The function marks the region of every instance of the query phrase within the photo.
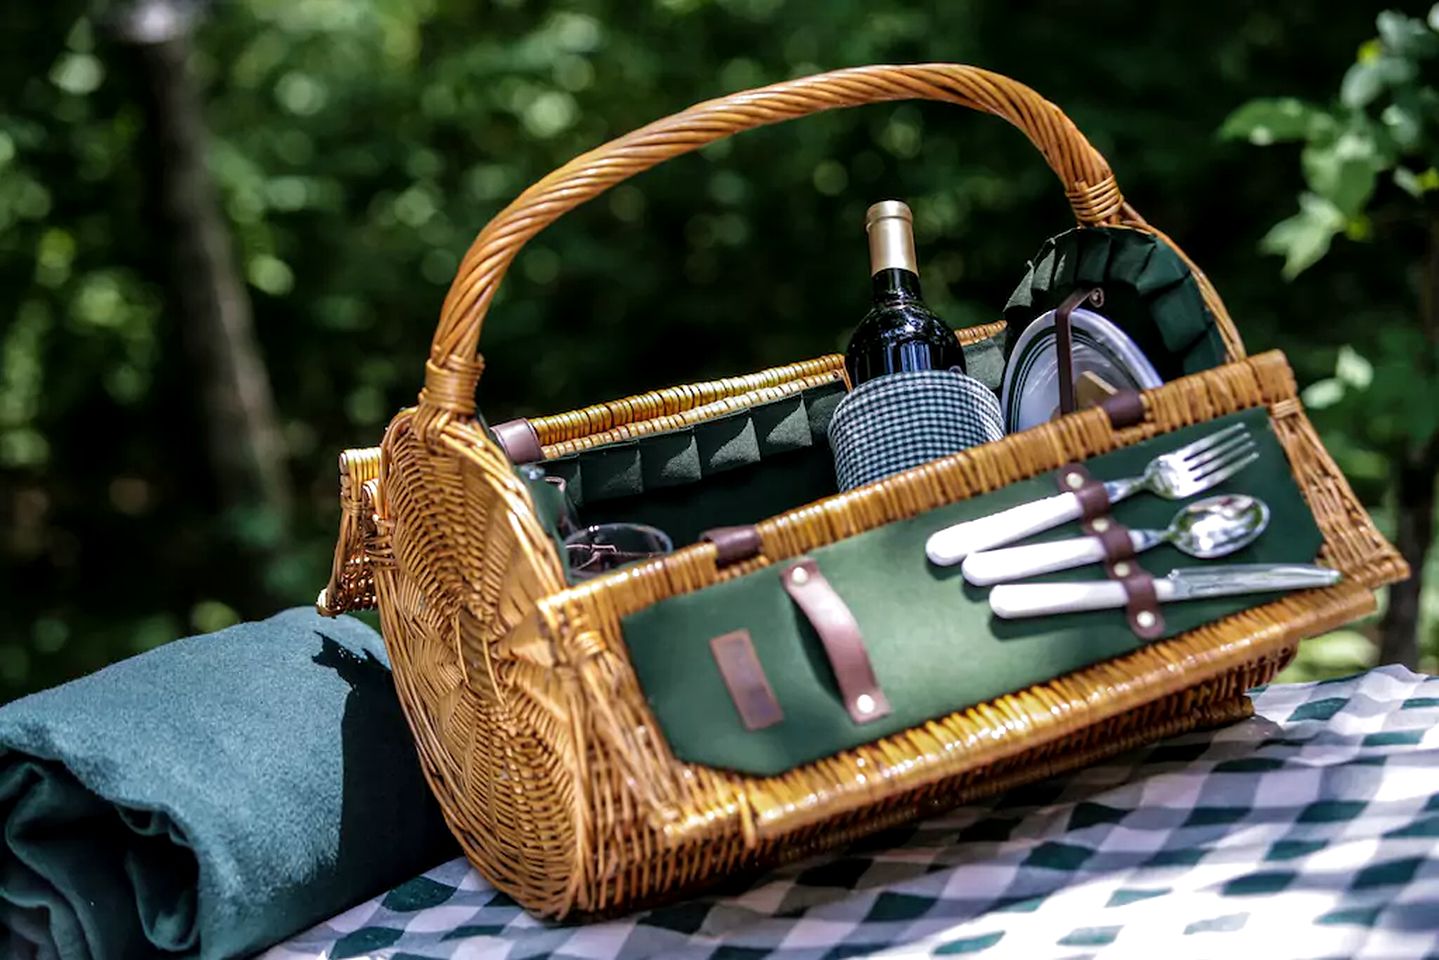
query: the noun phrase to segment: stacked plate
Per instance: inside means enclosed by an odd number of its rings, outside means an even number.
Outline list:
[[[1009,357],[1000,394],[1006,433],[1013,433],[1051,420],[1059,410],[1059,366],[1054,322],[1055,312],[1051,311],[1034,320],[1021,334]],[[1160,386],[1163,382],[1153,366],[1130,337],[1105,317],[1080,307],[1072,311],[1070,318],[1074,380],[1076,384],[1084,373],[1090,372],[1117,389],[1145,390]]]

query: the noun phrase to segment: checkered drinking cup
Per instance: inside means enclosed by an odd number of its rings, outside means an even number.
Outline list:
[[[889,374],[861,384],[840,402],[827,429],[840,489],[849,490],[958,451],[999,439],[1004,435],[1001,407],[995,394],[981,382],[955,370],[932,370]]]

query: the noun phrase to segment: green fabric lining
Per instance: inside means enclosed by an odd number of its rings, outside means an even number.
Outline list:
[[[957,568],[936,569],[924,558],[923,541],[938,528],[1057,492],[1052,473],[846,539],[810,552],[859,620],[878,678],[894,710],[888,717],[860,727],[844,710],[818,639],[783,590],[774,567],[661,602],[622,620],[629,656],[667,742],[680,760],[758,775],[772,775],[1140,647],[1116,610],[1021,621],[999,621],[988,613],[987,590],[966,585]],[[1323,542],[1262,407],[1209,423],[1197,425],[1093,459],[1088,465],[1096,476],[1105,479],[1138,474],[1149,459],[1236,421],[1246,422],[1258,443],[1261,459],[1218,490],[1262,496],[1272,510],[1271,528],[1256,543],[1221,562],[1310,562]],[[709,638],[740,628],[748,631],[784,714],[782,723],[758,732],[745,731],[712,657]],[[1249,595],[1166,605],[1167,637],[1267,601],[1270,595]],[[1179,504],[1142,493],[1114,508],[1115,517],[1134,528],[1165,527]],[[1142,565],[1155,574],[1199,563],[1164,545],[1143,556]],[[1052,575],[1050,580],[1102,578],[1098,565]],[[1079,536],[1073,523],[1044,538]]]
[[[840,383],[832,383],[676,430],[613,443],[544,462],[547,473],[564,479],[571,504],[580,510],[593,503],[645,495],[672,487],[695,484],[723,473],[758,464],[765,459],[824,444],[824,431],[844,388]]]
[[[564,479],[569,502],[581,525],[604,522],[641,522],[664,529],[678,545],[693,542],[703,531],[719,526],[751,523],[837,492],[827,437],[828,424],[844,392],[841,384],[830,383],[681,429],[614,443],[544,462],[546,472]],[[1002,335],[964,346],[969,374],[994,389],[1000,384],[1003,372]],[[565,504],[549,494],[554,486],[531,481],[538,513],[549,531],[558,538],[558,522]]]
[[[1165,380],[1219,366],[1225,361],[1225,349],[1220,332],[1206,306],[1190,269],[1173,249],[1156,236],[1135,230],[1112,228],[1076,228],[1048,240],[1031,262],[1029,271],[1004,307],[1008,327],[1005,355],[1028,324],[1053,308],[1079,286],[1102,286],[1106,302],[1097,310],[1132,337]]]

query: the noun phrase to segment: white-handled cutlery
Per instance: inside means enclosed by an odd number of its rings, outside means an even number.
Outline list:
[[[1339,571],[1305,564],[1240,564],[1214,567],[1177,569],[1154,581],[1156,596],[1161,603],[1201,598],[1324,587],[1337,583],[1341,578]],[[1123,583],[1111,581],[1021,584],[1000,584],[991,590],[989,599],[992,611],[1000,618],[1015,619],[1064,613],[1125,607],[1127,599]]]
[[[1135,554],[1167,542],[1182,552],[1198,559],[1214,559],[1232,554],[1255,541],[1268,526],[1270,508],[1261,500],[1244,494],[1224,494],[1200,500],[1181,508],[1165,530],[1129,530],[1128,535]],[[1105,549],[1099,537],[1089,536],[971,553],[964,559],[962,569],[965,579],[976,586],[988,586],[1105,560]]]
[[[1171,500],[1186,499],[1215,487],[1258,459],[1257,447],[1243,424],[1235,424],[1178,449],[1153,458],[1140,476],[1103,483],[1110,504],[1117,503],[1143,490]],[[1078,495],[1066,492],[943,529],[929,536],[925,550],[930,561],[943,567],[957,564],[973,553],[1005,545],[1081,517],[1082,509]]]

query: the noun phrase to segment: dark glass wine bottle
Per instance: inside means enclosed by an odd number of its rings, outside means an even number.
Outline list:
[[[912,230],[912,214],[906,203],[893,200],[873,204],[867,212],[866,222],[871,262],[873,306],[857,327],[846,352],[845,364],[852,387],[895,372],[954,369],[966,373],[965,357],[952,328],[930,310],[922,298]]]

